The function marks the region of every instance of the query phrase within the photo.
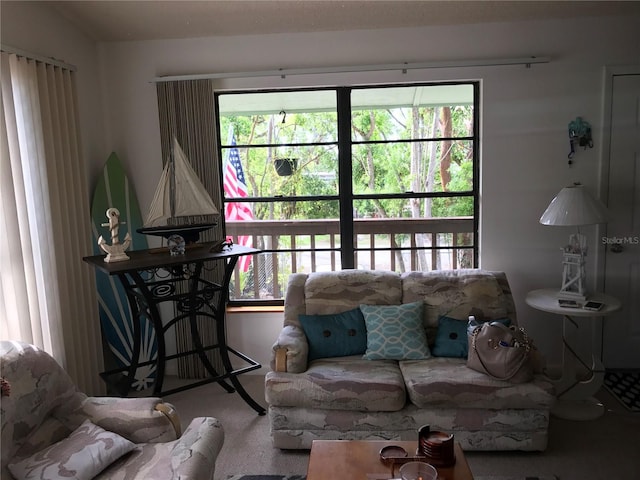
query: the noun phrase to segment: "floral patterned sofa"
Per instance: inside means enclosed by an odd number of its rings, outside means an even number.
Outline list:
[[[530,383],[514,384],[494,379],[466,367],[466,326],[470,314],[480,321],[499,320],[517,322],[515,308],[505,273],[468,269],[462,270],[396,273],[387,271],[356,270],[290,275],[285,299],[284,326],[274,345],[270,371],[265,378],[265,397],[268,404],[273,447],[285,449],[308,449],[314,439],[356,439],[413,440],[417,438],[417,427],[428,424],[433,429],[452,433],[465,450],[545,450],[547,443],[550,409],[555,400],[553,385],[543,375],[536,375]]]
[[[156,398],[89,397],[77,390],[70,377],[50,355],[34,346],[20,342],[2,341],[0,345],[2,396],[0,405],[1,421],[1,465],[0,478],[45,478],[51,480],[63,478],[128,479],[212,479],[217,456],[223,444],[225,434],[218,419],[207,417],[194,418],[181,436],[179,418],[171,405]]]

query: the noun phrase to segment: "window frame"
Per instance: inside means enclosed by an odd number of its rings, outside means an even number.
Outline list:
[[[218,132],[217,145],[221,172],[224,166],[225,152],[229,149],[310,146],[336,146],[338,151],[338,195],[295,196],[281,197],[275,196],[247,197],[227,199],[223,196],[222,212],[227,203],[268,203],[284,201],[323,201],[330,200],[339,202],[340,248],[328,251],[340,251],[341,269],[353,269],[358,252],[370,252],[370,248],[356,248],[354,240],[354,221],[353,206],[355,201],[371,199],[396,199],[401,200],[430,198],[473,197],[473,245],[464,248],[473,250],[473,268],[479,268],[479,223],[480,207],[479,203],[480,155],[480,81],[476,80],[457,81],[394,83],[370,85],[336,86],[328,87],[275,88],[254,90],[243,89],[214,92],[216,119],[216,127]],[[356,90],[389,88],[442,86],[444,85],[470,85],[473,89],[473,135],[462,137],[444,137],[412,139],[380,140],[366,140],[354,141],[352,137],[352,116],[351,93]],[[472,189],[467,191],[451,192],[418,192],[354,194],[352,172],[352,149],[354,145],[429,142],[440,142],[448,140],[472,142]],[[288,92],[321,91],[336,91],[337,125],[337,142],[287,143],[251,145],[239,144],[234,146],[223,144],[221,133],[219,102],[220,95]],[[229,304],[235,306],[283,305],[283,299],[230,299]],[[445,247],[387,247],[373,250],[392,251],[396,250],[405,251],[431,250]],[[263,249],[260,253],[286,253],[310,251],[314,249],[296,249]],[[222,214],[223,227],[226,235],[226,220]],[[221,173],[221,191],[224,191],[223,178]],[[315,249],[317,252],[328,249]]]

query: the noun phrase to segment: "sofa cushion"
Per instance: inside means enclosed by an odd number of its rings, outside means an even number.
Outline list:
[[[363,357],[370,360],[389,359],[395,360],[412,359],[421,359],[428,358],[430,354],[422,320],[423,312],[423,301],[400,305],[360,305],[364,317],[367,331],[367,349]]]
[[[309,274],[306,280],[304,288],[306,311],[308,315],[340,313],[357,307],[361,304],[392,305],[401,303],[402,291],[400,275],[394,272],[369,270],[345,270],[336,272],[321,272]]]
[[[403,292],[402,303],[408,303],[420,300],[425,301],[424,319],[427,336],[433,346],[437,331],[439,317],[444,316],[466,321],[470,315],[474,315],[478,321],[510,317],[509,303],[507,298],[493,273],[476,269],[462,269],[458,270],[423,272],[407,272],[402,275],[402,286]]]
[[[406,400],[405,383],[396,361],[386,360],[369,361],[358,356],[319,359],[311,362],[306,372],[302,373],[268,372],[265,379],[265,397],[268,404],[287,407],[319,408],[333,410],[383,411],[395,411],[404,407]]]
[[[553,384],[542,376],[535,376],[533,381],[519,384],[514,384],[504,381],[496,380],[482,373],[474,371],[466,366],[466,360],[459,358],[433,357],[427,360],[413,361],[402,361],[399,365],[404,378],[410,400],[415,405],[421,408],[462,408],[513,409],[550,408],[555,400]]]
[[[309,361],[321,358],[325,358],[363,354],[367,346],[367,332],[364,317],[359,307],[351,310],[337,314],[323,315],[300,315],[299,320],[305,333],[309,345],[308,356]]]

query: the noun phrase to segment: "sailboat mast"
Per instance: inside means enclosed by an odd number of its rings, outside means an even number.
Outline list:
[[[175,153],[173,147],[170,151],[169,160],[169,178],[170,182],[169,186],[170,190],[169,200],[170,214],[170,220],[166,223],[170,224],[174,223],[175,215],[176,191],[176,183],[175,160]]]

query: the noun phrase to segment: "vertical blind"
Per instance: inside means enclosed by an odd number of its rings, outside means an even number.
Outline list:
[[[0,228],[6,237],[0,250],[1,278],[0,331],[3,339],[28,342],[46,350],[63,366],[82,391],[92,394],[104,393],[104,385],[98,374],[102,368],[102,351],[94,272],[81,259],[92,252],[86,159],[82,158],[79,132],[75,72],[62,66],[2,51],[2,119],[1,130]]]
[[[213,87],[210,80],[187,80],[185,81],[161,82],[157,84],[157,90],[162,151],[164,162],[169,158],[173,137],[175,137],[210,195],[219,211],[223,211],[219,163],[216,145],[215,105]],[[192,355],[178,359],[178,373],[181,378],[202,378],[208,375],[197,355]],[[213,345],[218,342],[214,323],[209,317],[197,317],[197,323],[203,345]],[[193,349],[189,323],[182,320],[175,327],[177,350],[181,352]],[[203,278],[218,284],[222,283],[224,270],[221,262],[209,262],[203,274]],[[201,241],[217,240],[224,237],[222,221],[217,226],[201,234]],[[209,352],[209,359],[216,369],[222,370],[220,359],[215,350]],[[194,218],[189,221],[203,221],[203,219]]]

